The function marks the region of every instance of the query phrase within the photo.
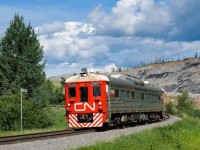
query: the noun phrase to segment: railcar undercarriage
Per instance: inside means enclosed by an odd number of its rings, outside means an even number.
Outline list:
[[[111,123],[109,124],[116,126],[114,125],[118,125],[126,123],[144,122],[151,122],[158,121],[163,118],[162,112],[137,112],[133,113],[113,113],[111,116]]]

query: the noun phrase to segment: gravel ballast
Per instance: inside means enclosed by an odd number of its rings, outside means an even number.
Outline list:
[[[135,132],[140,132],[147,129],[151,129],[157,127],[159,127],[171,124],[177,121],[181,120],[181,118],[173,116],[170,117],[170,118],[164,121],[145,125],[138,126],[115,130],[110,130],[102,132],[88,133],[89,134],[76,135],[69,137],[64,137],[52,139],[34,141],[32,142],[27,142],[15,144],[5,145],[0,145],[0,150],[48,150],[62,150],[70,148],[77,148],[82,146],[86,146],[93,145],[98,141],[110,141],[123,135],[128,135]]]

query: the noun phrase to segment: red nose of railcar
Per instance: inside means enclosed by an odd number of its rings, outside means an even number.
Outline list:
[[[102,127],[104,122],[106,121],[106,81],[90,82],[86,81],[88,82],[67,83],[66,84],[66,109],[67,119],[70,127],[75,128],[83,128],[88,127],[86,128],[93,127]]]

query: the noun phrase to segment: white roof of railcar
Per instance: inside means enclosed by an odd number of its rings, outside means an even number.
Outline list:
[[[81,74],[70,77],[68,79],[67,78],[65,82],[78,82],[93,81],[109,81],[109,78],[107,76],[93,73],[86,73],[86,76],[83,76],[79,75]]]

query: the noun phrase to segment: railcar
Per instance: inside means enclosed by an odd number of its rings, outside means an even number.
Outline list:
[[[66,118],[70,127],[73,128],[96,128],[108,126],[112,126],[127,123],[139,122],[144,121],[151,121],[160,119],[164,116],[164,111],[163,92],[161,88],[151,85],[147,82],[142,81],[135,78],[131,76],[122,74],[106,75],[97,74],[93,73],[84,72],[77,75],[68,78],[65,83],[66,114]]]

